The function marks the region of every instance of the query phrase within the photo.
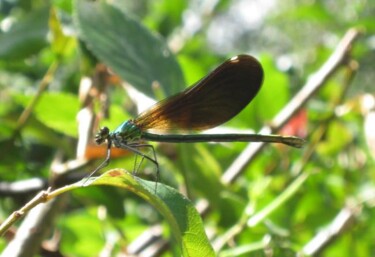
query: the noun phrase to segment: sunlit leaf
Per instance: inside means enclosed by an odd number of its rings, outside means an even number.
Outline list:
[[[143,180],[119,169],[115,169],[107,172],[101,176],[91,181],[87,182],[87,185],[106,185],[120,187],[129,190],[142,198],[151,204],[164,216],[171,228],[173,234],[182,251],[183,256],[215,256],[212,248],[205,233],[202,221],[197,211],[191,202],[177,191],[170,187],[160,183],[156,186],[155,182]]]
[[[76,116],[79,109],[79,104],[77,99],[74,95],[63,93],[45,93],[40,99],[34,110],[33,114],[41,121],[47,126],[56,130],[64,134],[72,136],[76,136],[77,132],[77,127]],[[18,95],[14,97],[18,102],[26,107],[31,100],[31,96]]]

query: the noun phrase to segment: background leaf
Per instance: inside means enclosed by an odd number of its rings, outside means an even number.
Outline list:
[[[124,79],[147,95],[153,98],[154,94],[152,87],[156,83],[160,85],[165,94],[170,95],[179,91],[184,87],[184,79],[180,67],[164,41],[158,35],[153,34],[137,21],[129,15],[110,5],[100,2],[95,3],[84,1],[75,1],[76,22],[81,36],[88,46],[90,50]]]
[[[6,33],[0,34],[0,58],[8,59],[12,60],[26,58],[42,49],[47,43],[49,9],[50,8],[46,7],[39,10],[34,10],[27,15],[19,22],[10,28]]]
[[[50,127],[61,133],[72,136],[77,136],[76,114],[79,109],[79,104],[75,96],[70,94],[56,93],[48,93],[43,95],[36,108],[34,113],[36,117],[46,125]],[[24,95],[18,95],[14,97],[18,102],[26,107],[32,98]]]
[[[34,232],[21,237],[41,252],[19,247],[26,256],[51,255],[88,256],[149,255],[149,249],[155,249],[163,257],[180,256],[183,239],[196,246],[193,227],[191,237],[178,231],[185,223],[173,214],[185,217],[195,216],[191,203],[204,210],[203,222],[188,218],[188,224],[208,229],[210,241],[205,238],[200,247],[187,249],[211,253],[209,244],[213,245],[217,255],[265,256],[271,252],[275,256],[305,256],[306,245],[332,224],[337,224],[334,219],[343,210],[352,213],[350,222],[319,251],[319,256],[375,256],[374,160],[375,154],[371,121],[374,114],[374,67],[375,1],[246,1],[177,1],[86,1],[59,0],[55,1],[0,1],[0,218],[1,222],[40,191],[50,186],[70,185],[84,177],[102,162],[105,154],[105,145],[97,147],[92,137],[102,125],[112,129],[137,114],[134,103],[147,105],[143,94],[159,99],[177,92],[206,75],[225,60],[239,54],[250,54],[260,60],[265,71],[265,81],[259,93],[246,109],[218,130],[236,132],[252,129],[256,132],[270,121],[323,65],[350,28],[360,28],[363,34],[353,43],[347,60],[359,67],[353,79],[347,79],[348,66],[342,65],[318,91],[314,93],[296,116],[279,133],[304,137],[308,143],[304,149],[298,150],[271,144],[263,148],[241,169],[241,173],[233,182],[225,183],[222,174],[240,166],[238,161],[255,146],[244,143],[210,144],[175,144],[153,143],[160,167],[160,189],[166,183],[190,199],[188,205],[181,204],[181,210],[174,210],[174,191],[167,191],[171,199],[169,203],[157,202],[152,182],[149,187],[134,179],[142,190],[150,189],[150,203],[122,187],[112,186],[80,187],[63,196],[63,206],[53,208],[55,221],[49,227],[37,226],[47,234],[39,239]],[[311,174],[298,189],[256,225],[250,228],[246,223],[285,193],[294,180],[305,174]],[[125,167],[129,170],[134,169],[134,154],[113,148],[110,164],[103,171],[113,168]],[[0,253],[19,241],[17,235],[27,219],[21,219],[0,240]],[[25,123],[19,124],[20,117],[31,99],[37,96],[41,85],[49,80]],[[154,181],[155,165],[145,160],[139,169],[137,176]],[[87,125],[86,133],[76,133],[83,109],[92,117],[79,125]],[[118,77],[136,87],[139,94],[132,96]],[[84,157],[77,155],[78,142],[88,143]],[[162,215],[156,208],[165,208],[168,218]],[[153,235],[152,242],[144,240],[145,235]]]

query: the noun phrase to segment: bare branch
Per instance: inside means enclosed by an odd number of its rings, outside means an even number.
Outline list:
[[[266,126],[261,129],[259,133],[262,134],[269,134],[277,131],[293,117],[306,103],[325,83],[334,72],[347,61],[353,43],[360,33],[357,29],[350,29],[345,35],[331,56],[317,72],[313,74],[304,86],[276,116],[271,123],[273,128]],[[222,177],[222,183],[227,184],[232,183],[241,173],[245,168],[256,156],[265,145],[265,143],[250,143],[245,149],[226,171]]]

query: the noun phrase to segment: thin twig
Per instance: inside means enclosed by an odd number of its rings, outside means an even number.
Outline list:
[[[31,256],[35,254],[39,249],[46,233],[50,230],[56,217],[61,213],[61,209],[63,206],[65,197],[60,197],[51,201],[46,204],[40,204],[48,199],[53,198],[57,195],[66,190],[66,186],[50,193],[45,191],[40,193],[18,211],[14,212],[8,219],[1,224],[0,229],[0,235],[6,231],[9,227],[26,214],[27,215],[18,229],[14,239],[10,242],[4,250],[2,256],[7,257],[14,257]],[[58,60],[52,64],[40,83],[37,94],[21,115],[18,121],[14,135],[16,136],[26,123],[31,114],[43,93],[53,78],[59,64]],[[85,162],[82,158],[78,158],[72,162],[69,162],[64,165],[59,165],[55,162],[52,163],[50,169],[52,173],[51,185],[55,185],[56,181],[62,176],[78,166],[82,166]],[[86,125],[88,126],[92,127],[92,121]],[[84,131],[90,131],[88,128]]]
[[[358,204],[349,204],[340,210],[340,211],[329,225],[318,233],[317,235],[304,246],[302,252],[304,257],[305,255],[312,256],[318,256],[326,247],[337,239],[344,231],[348,229],[350,225],[354,223],[362,208],[362,204],[356,203]],[[347,202],[351,202],[348,199]]]
[[[29,104],[24,110],[20,116],[17,122],[17,126],[15,130],[15,135],[25,126],[31,114],[42,95],[43,93],[47,88],[53,78],[56,71],[59,65],[59,61],[55,61],[55,62],[51,64],[46,73],[43,77],[39,85],[37,93]]]
[[[75,184],[71,184],[67,186],[51,191],[51,188],[48,189],[40,192],[33,198],[22,207],[18,210],[13,212],[4,222],[0,224],[0,235],[1,237],[5,231],[18,220],[24,216],[31,210],[36,206],[42,203],[44,203],[53,199],[62,194],[75,188],[81,187],[81,184],[77,183]]]

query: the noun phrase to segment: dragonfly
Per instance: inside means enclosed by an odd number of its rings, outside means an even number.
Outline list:
[[[186,89],[155,104],[135,118],[125,121],[113,131],[106,127],[101,128],[95,137],[96,144],[107,142],[107,154],[104,162],[91,173],[89,177],[108,164],[110,160],[112,146],[128,150],[150,161],[156,165],[156,181],[159,177],[159,166],[153,145],[144,143],[148,141],[174,143],[221,142],[256,142],[279,143],[298,148],[304,146],[305,140],[299,137],[291,136],[234,133],[230,134],[200,134],[196,132],[213,128],[226,122],[242,111],[253,99],[259,91],[263,82],[264,72],[261,64],[257,59],[249,55],[238,55],[227,60],[202,79]],[[152,152],[152,156],[142,153],[141,148],[149,148]]]

